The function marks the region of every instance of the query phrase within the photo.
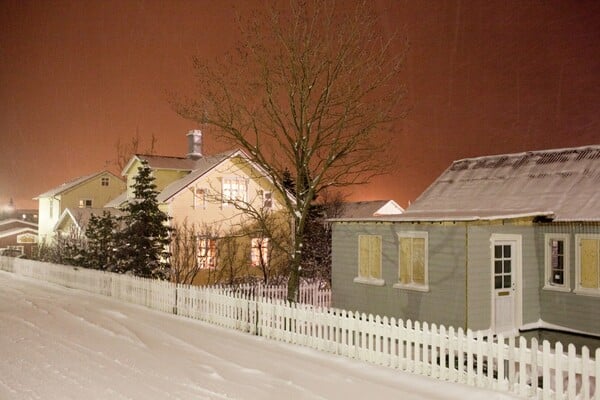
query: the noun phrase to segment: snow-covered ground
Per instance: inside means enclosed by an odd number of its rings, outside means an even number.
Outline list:
[[[41,282],[0,271],[0,399],[278,399],[454,399],[513,399],[510,395],[471,388],[466,386],[438,381],[319,352],[309,349],[285,344],[120,302],[111,299]]]

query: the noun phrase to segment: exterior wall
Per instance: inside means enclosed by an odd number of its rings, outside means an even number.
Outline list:
[[[574,330],[596,335],[600,335],[600,296],[594,296],[578,294],[574,292],[576,284],[575,234],[600,234],[600,224],[588,223],[582,224],[549,224],[539,225],[536,230],[536,240],[539,251],[539,257],[542,263],[542,271],[540,277],[540,285],[541,318],[546,324],[556,325]],[[567,233],[569,240],[569,252],[568,256],[569,270],[569,291],[563,292],[544,288],[545,278],[543,267],[544,263],[545,233]]]
[[[37,239],[37,233],[35,229],[25,228],[24,227],[23,231],[10,236],[0,237],[0,254],[4,248],[5,249],[11,246],[22,246],[25,256],[31,257],[34,250],[37,246],[37,241],[33,241]],[[27,240],[22,240],[25,238]]]
[[[65,209],[70,207],[75,209],[79,207],[80,200],[88,199],[92,201],[92,207],[98,208],[103,206],[111,200],[115,198],[125,190],[125,183],[110,173],[103,173],[63,193],[52,198],[46,197],[39,198],[39,216],[38,233],[40,242],[51,240],[54,235],[53,229],[58,221],[60,216]],[[109,186],[101,186],[101,178],[109,178]],[[50,205],[52,201],[53,207],[52,216],[50,216]]]
[[[38,211],[38,230],[39,242],[45,242],[43,241],[51,240],[53,229],[60,216],[60,196],[53,198],[45,197],[39,198],[38,203],[39,210]],[[51,207],[53,211],[50,211]]]
[[[258,176],[254,169],[238,159],[232,159],[226,161],[216,168],[177,194],[168,202],[168,206],[165,211],[172,217],[172,224],[182,224],[187,218],[188,224],[194,224],[198,226],[209,225],[218,230],[227,231],[231,226],[235,227],[245,218],[244,213],[232,205],[222,203],[221,186],[223,178],[230,177],[240,177],[247,180],[248,189],[247,194],[249,202],[255,207],[260,207],[262,199],[258,191],[273,191],[272,186],[267,179]],[[194,208],[194,197],[193,188],[209,190],[204,204],[200,199],[196,197],[196,204]],[[272,211],[281,210],[281,199],[274,197]]]
[[[102,207],[107,203],[121,194],[125,189],[125,183],[111,174],[105,173],[87,181],[66,192],[61,195],[60,208],[58,218],[66,208],[70,208],[75,209],[79,208],[79,200],[88,199],[92,200],[92,208],[98,208]],[[101,186],[101,178],[109,177],[109,186]]]
[[[406,319],[415,319],[477,330],[487,330],[493,327],[492,314],[492,255],[491,240],[493,234],[518,235],[521,240],[521,272],[517,274],[521,295],[521,326],[540,327],[564,328],[594,335],[600,335],[600,296],[575,293],[576,282],[575,235],[579,233],[600,234],[600,224],[541,224],[519,221],[496,221],[461,224],[443,223],[431,224],[356,222],[333,224],[333,267],[332,271],[333,305],[339,308]],[[428,242],[429,292],[421,292],[392,288],[397,279],[398,257],[398,244],[397,233],[403,231],[428,231]],[[568,253],[570,286],[565,292],[545,288],[545,237],[546,233],[564,233],[569,239]],[[358,234],[382,235],[382,277],[385,282],[382,287],[353,282],[358,273]],[[469,250],[465,259],[465,251],[467,245]],[[465,274],[467,259],[469,271]]]
[[[334,307],[391,317],[423,321],[457,327],[465,327],[466,322],[465,239],[466,230],[464,225],[419,224],[403,223],[333,223],[332,261],[332,301]],[[399,245],[397,232],[428,231],[428,272],[429,292],[422,292],[413,290],[394,288],[393,285],[398,282]],[[382,235],[382,277],[385,282],[383,286],[377,286],[354,282],[354,278],[358,275],[358,234]]]
[[[155,179],[154,183],[158,192],[160,192],[169,184],[186,176],[191,171],[186,171],[167,169],[153,169],[153,175]],[[140,161],[136,159],[127,172],[126,182],[127,192],[127,198],[133,198],[133,186],[138,172],[138,168],[142,165]]]
[[[522,291],[522,324],[534,323],[538,321],[540,313],[539,288],[540,282],[540,274],[543,274],[543,259],[539,258],[536,243],[534,229],[531,224],[521,225],[494,223],[485,224],[470,224],[469,229],[468,241],[469,245],[468,303],[469,307],[468,324],[469,328],[476,330],[486,330],[492,328],[492,289],[491,240],[492,234],[503,234],[520,235],[522,242],[522,258],[521,262],[522,270],[520,283]]]

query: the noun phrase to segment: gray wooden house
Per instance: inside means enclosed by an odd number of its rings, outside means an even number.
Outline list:
[[[521,153],[456,160],[402,215],[359,218],[340,218],[333,220],[332,277],[333,307],[496,333],[515,333],[522,329],[544,328],[600,336],[600,144],[584,147]]]

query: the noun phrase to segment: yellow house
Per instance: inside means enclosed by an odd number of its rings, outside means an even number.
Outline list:
[[[51,241],[55,235],[55,227],[61,216],[67,208],[72,209],[98,208],[103,206],[123,192],[125,189],[125,183],[118,177],[108,171],[102,171],[97,173],[81,177],[69,182],[63,184],[39,195],[33,199],[38,200],[38,235],[40,243]]]
[[[217,251],[218,245],[216,237],[246,228],[245,224],[249,223],[249,208],[255,212],[267,212],[274,214],[282,210],[283,200],[271,181],[260,167],[253,163],[247,154],[241,150],[234,150],[210,156],[203,156],[201,149],[201,131],[193,130],[188,133],[189,151],[186,157],[179,157],[135,154],[121,172],[127,183],[127,190],[105,206],[108,207],[120,207],[133,197],[133,185],[140,166],[145,161],[152,170],[158,195],[159,206],[170,218],[170,226],[180,226],[184,224],[195,229],[198,234],[197,247],[198,258],[197,263],[205,270],[214,269],[218,263]],[[266,260],[267,241],[259,237],[250,237],[248,243],[247,265],[254,265]],[[207,279],[199,279],[204,283]]]

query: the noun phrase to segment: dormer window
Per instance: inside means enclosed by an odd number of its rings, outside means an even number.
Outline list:
[[[107,177],[102,177],[101,180],[101,186],[109,186],[109,178]]]

